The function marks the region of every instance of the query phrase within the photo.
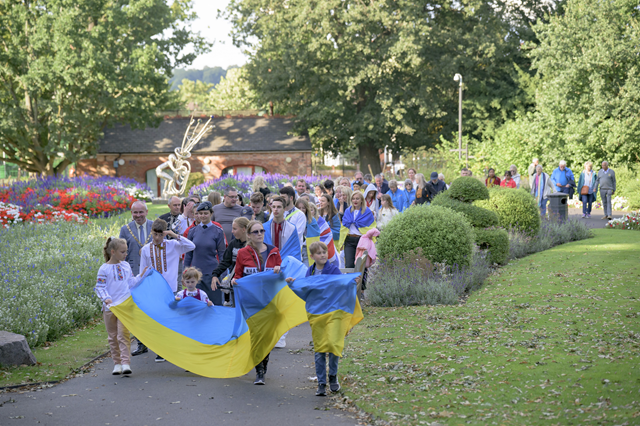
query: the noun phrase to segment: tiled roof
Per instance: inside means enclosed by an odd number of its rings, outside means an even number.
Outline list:
[[[293,129],[293,120],[285,118],[269,118],[215,118],[210,122],[216,126],[206,133],[200,141],[193,149],[192,153],[231,152],[298,151],[312,151],[311,143],[308,136],[295,136],[287,134]],[[170,153],[182,145],[182,141],[189,122],[189,118],[172,118],[163,120],[157,129],[149,127],[143,130],[132,130],[129,125],[118,125],[104,130],[104,137],[99,143],[98,153]]]

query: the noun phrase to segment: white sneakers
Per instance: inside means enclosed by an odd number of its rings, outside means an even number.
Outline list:
[[[277,343],[276,342],[275,348],[285,348],[286,346],[286,337],[288,333],[287,331],[284,335],[283,334]]]
[[[121,375],[122,373],[122,365],[118,364],[117,363],[114,367],[113,372],[112,370],[112,375]]]
[[[122,367],[122,373],[123,375],[127,375],[132,374],[132,371],[130,365],[126,364],[123,364]]]

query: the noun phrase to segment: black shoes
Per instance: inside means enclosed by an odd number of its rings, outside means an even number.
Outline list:
[[[138,345],[136,349],[131,353],[131,356],[137,356],[148,352],[148,348],[143,344],[142,343],[138,343]]]
[[[329,378],[330,388],[331,392],[338,392],[341,388],[341,387],[337,379],[337,376],[331,376],[330,374]]]
[[[165,360],[165,359],[158,355],[157,355],[155,359],[156,364],[157,363],[166,361]]]
[[[315,395],[318,396],[326,396],[326,385],[324,384],[318,384],[318,388]]]

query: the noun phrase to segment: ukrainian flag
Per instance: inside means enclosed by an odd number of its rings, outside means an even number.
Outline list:
[[[285,230],[283,237],[285,241],[284,245],[280,251],[281,258],[284,259],[288,256],[292,256],[298,260],[302,260],[300,243],[297,232],[296,226],[290,222],[286,221]],[[273,219],[272,219],[263,224],[265,232],[264,242],[273,246],[272,232],[273,228]]]
[[[131,290],[131,296],[121,302],[111,305],[110,309],[126,327],[152,350],[173,364],[199,375],[216,378],[238,377],[247,373],[270,352],[283,333],[307,320],[303,302],[289,289],[284,280],[286,276],[304,276],[304,268],[283,265],[283,272],[279,274],[268,271],[240,279],[235,290],[238,306],[234,308],[217,306],[209,307],[203,302],[190,297],[177,302],[166,280],[156,270],[150,270],[138,286]]]
[[[363,319],[362,311],[356,293],[356,285],[355,278],[361,274],[345,274],[341,275],[319,275],[298,279],[289,284],[294,293],[306,302],[307,317],[311,326],[315,352],[330,353],[341,357],[344,346],[344,340],[349,330]]]
[[[351,211],[352,207],[350,207],[344,212],[341,229],[340,230],[340,240],[338,246],[341,250],[343,248],[346,238],[350,233],[349,229],[352,224],[355,224],[360,233],[363,235],[370,230],[376,228],[376,222],[372,212],[369,208],[366,208],[364,213],[357,211],[354,218],[354,212]]]
[[[310,250],[310,246],[315,242],[320,241],[321,237],[321,231],[318,223],[315,218],[312,218],[312,221],[307,223],[306,234],[305,239],[306,237],[306,243],[307,257],[310,265],[314,264],[314,261],[311,256]]]

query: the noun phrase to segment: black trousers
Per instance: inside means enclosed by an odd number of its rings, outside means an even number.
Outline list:
[[[360,239],[360,237],[347,236],[345,242],[344,246],[345,262],[345,268],[355,268],[355,258],[357,246]]]
[[[267,370],[267,367],[269,360],[270,353],[266,355],[266,356],[262,361],[255,366],[255,369],[256,373],[263,372],[261,373],[266,374]]]

